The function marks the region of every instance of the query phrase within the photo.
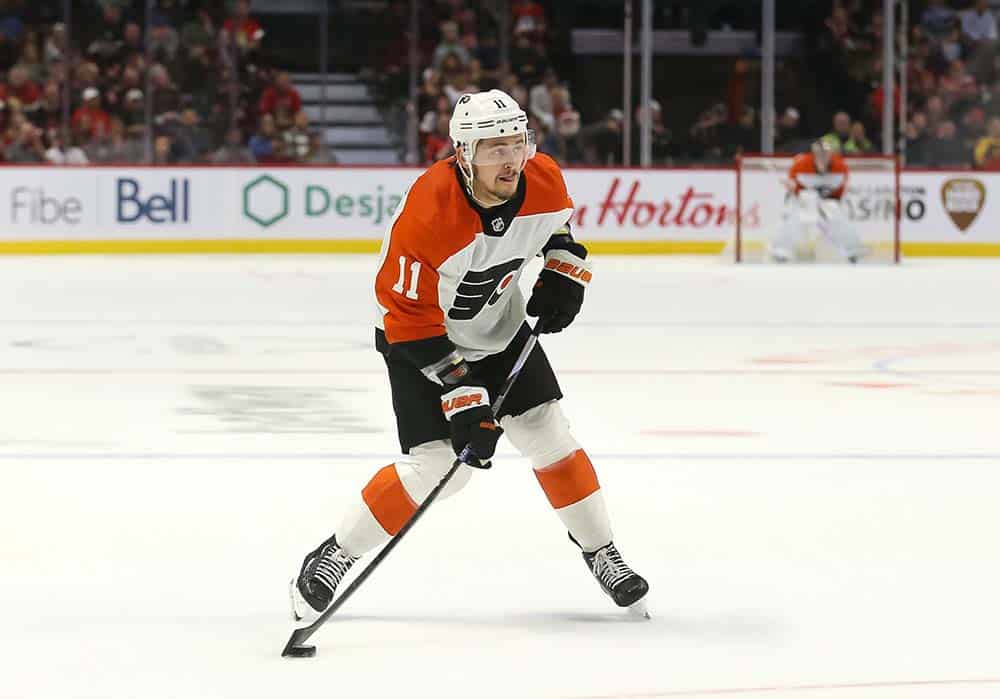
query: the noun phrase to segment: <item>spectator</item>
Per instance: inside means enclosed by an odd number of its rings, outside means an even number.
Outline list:
[[[688,148],[690,156],[699,159],[719,160],[722,156],[722,134],[723,126],[728,122],[726,106],[722,103],[718,103],[701,113],[689,132],[689,141]]]
[[[250,138],[248,145],[249,149],[257,162],[272,162],[275,155],[275,140],[276,132],[274,118],[271,114],[263,114],[259,120],[258,131],[255,135]]]
[[[257,20],[250,16],[250,3],[246,0],[236,0],[233,14],[224,22],[222,30],[225,35],[233,41],[241,53],[254,52],[258,50],[265,33],[263,28]]]
[[[24,110],[30,111],[36,108],[41,95],[38,85],[29,79],[27,70],[19,64],[11,68],[8,73],[8,84],[5,88],[0,84],[0,95],[6,99],[16,98]]]
[[[12,163],[39,163],[45,161],[45,150],[41,136],[41,131],[26,120],[23,114],[17,113],[12,116],[8,132],[4,139],[8,143],[3,155],[6,161]]]
[[[40,60],[39,51],[37,45],[29,42],[23,48],[20,60],[16,66],[22,68],[28,81],[37,84],[43,83],[47,76],[46,65]]]
[[[775,150],[781,153],[798,153],[808,149],[808,141],[801,132],[800,112],[794,107],[789,107],[776,119]]]
[[[18,38],[12,30],[4,25],[0,25],[0,71],[5,71],[12,67],[18,60],[20,53],[20,48],[18,42]]]
[[[153,159],[152,164],[157,165],[175,164],[177,160],[176,154],[172,140],[168,135],[163,134],[158,136],[154,139],[153,146]]]
[[[266,88],[260,99],[259,110],[260,114],[268,114],[273,116],[280,109],[286,112],[291,119],[301,111],[302,100],[298,90],[292,85],[289,74],[285,72],[278,72],[274,84]]]
[[[440,71],[442,90],[443,92],[448,84],[453,84],[457,79],[458,75],[465,72],[464,64],[460,60],[458,56],[454,54],[448,54],[442,62]]]
[[[953,121],[945,121],[938,126],[935,136],[928,144],[928,161],[931,166],[942,167],[952,167],[967,168],[972,160],[966,145],[957,137],[957,130]]]
[[[439,119],[435,125],[435,129],[428,137],[425,144],[425,164],[433,163],[450,157],[452,150],[452,143],[449,136],[449,125],[447,121]]]
[[[436,125],[438,121],[443,120],[446,122],[450,121],[451,113],[452,109],[451,104],[447,96],[442,94],[438,98],[433,110],[427,112],[423,115],[419,128],[420,133],[424,139],[428,136],[436,131]]]
[[[42,97],[37,106],[28,116],[35,125],[44,131],[59,126],[62,119],[62,98],[60,86],[56,81],[51,80],[45,84],[42,93]]]
[[[117,57],[124,43],[125,27],[126,21],[121,7],[114,3],[108,3],[103,5],[102,11],[86,34],[87,40],[85,53],[102,66],[114,61]]]
[[[534,84],[544,72],[547,66],[546,58],[536,43],[532,42],[531,35],[526,32],[516,34],[511,54],[511,63],[513,71],[517,74],[520,82],[529,86]]]
[[[199,47],[208,50],[213,44],[216,37],[216,28],[210,13],[206,9],[202,8],[197,11],[196,16],[183,25],[180,35],[180,45],[188,49]]]
[[[160,119],[166,115],[168,118],[181,108],[180,93],[173,82],[167,69],[161,64],[156,63],[149,68],[149,78],[152,88],[152,109],[155,119]]]
[[[479,86],[470,83],[469,78],[468,70],[461,70],[453,75],[451,80],[445,84],[443,90],[448,99],[451,106],[454,106],[462,95],[468,93],[474,93],[479,91]]]
[[[1000,164],[1000,117],[991,117],[988,123],[987,133],[976,142],[974,153],[974,161],[977,167],[984,169],[988,169],[995,170]]]
[[[963,110],[974,100],[978,97],[978,89],[974,77],[966,72],[964,62],[957,60],[952,62],[948,74],[942,77],[939,82],[939,93],[949,106],[952,115]]]
[[[133,88],[126,93],[121,113],[119,115],[124,127],[126,137],[137,138],[142,138],[145,130],[145,102],[143,92],[137,88]]]
[[[938,95],[933,95],[927,100],[926,107],[926,111],[929,133],[936,133],[938,126],[948,118],[943,99]]]
[[[234,127],[227,131],[225,143],[211,156],[211,161],[216,164],[253,164],[255,160],[251,152],[243,143],[243,136],[240,128]]]
[[[928,5],[921,16],[920,24],[924,32],[932,38],[941,38],[948,34],[956,24],[956,15],[954,10],[946,5],[944,0],[928,0]]]
[[[87,87],[82,94],[82,105],[75,110],[71,119],[71,124],[74,132],[84,134],[89,138],[110,131],[110,116],[100,107],[100,94],[96,87]]]
[[[52,63],[61,63],[66,59],[67,51],[67,40],[65,23],[57,22],[53,26],[44,43],[43,58],[46,65],[51,67]]]
[[[432,68],[425,68],[422,75],[423,81],[418,91],[417,100],[417,114],[422,116],[435,110],[439,96],[442,94],[439,74]]]
[[[511,13],[513,17],[513,30],[515,34],[525,33],[540,39],[544,36],[547,28],[544,8],[534,0],[516,0],[511,7]]]
[[[144,148],[142,143],[136,139],[126,137],[125,127],[120,119],[112,118],[109,133],[98,135],[86,147],[86,158],[92,163],[117,164],[138,163],[144,159]]]
[[[723,128],[724,155],[736,156],[751,152],[756,152],[760,150],[759,139],[759,129],[756,124],[756,112],[752,107],[746,106],[735,125],[730,124]]]
[[[915,112],[912,117],[907,123],[905,128],[906,148],[906,163],[912,165],[929,165],[929,151],[928,121],[926,114],[922,112]]]
[[[586,163],[597,165],[614,165],[619,163],[622,151],[622,132],[623,112],[619,109],[612,109],[605,119],[580,129],[578,136],[579,141]]]
[[[57,129],[49,129],[47,132],[47,139],[50,145],[44,154],[44,158],[45,162],[55,165],[85,165],[89,163],[87,156],[83,150],[77,146],[71,143],[67,148],[63,147],[62,140]]]
[[[847,112],[839,111],[833,116],[833,130],[823,136],[823,140],[828,142],[837,147],[837,152],[843,152],[844,147],[850,138],[851,122],[850,116]]]
[[[169,120],[170,133],[176,160],[183,163],[194,163],[201,161],[201,155],[209,151],[211,143],[208,134],[201,125],[198,113],[193,108],[184,108],[177,117]]]
[[[529,110],[539,115],[547,115],[548,119],[554,123],[555,116],[553,105],[553,91],[559,87],[558,78],[554,70],[550,68],[545,71],[542,82],[532,87],[529,93]]]
[[[995,17],[990,9],[988,0],[976,0],[973,7],[960,13],[961,27],[963,35],[973,42],[996,41],[998,37],[997,25]]]
[[[961,61],[968,58],[968,48],[964,42],[960,29],[957,24],[937,41],[936,47],[930,57],[931,66],[934,72],[939,75],[947,72],[953,62],[957,60]]]
[[[154,14],[154,18],[151,23],[152,27],[148,43],[148,49],[152,56],[152,60],[164,64],[173,64],[176,58],[180,44],[179,36],[176,30],[170,26],[162,15]]]
[[[867,138],[864,123],[860,121],[856,121],[851,125],[850,137],[844,145],[844,155],[857,155],[874,153],[875,149],[873,143]]]
[[[489,31],[481,38],[476,49],[475,54],[480,63],[482,72],[484,89],[494,89],[498,84],[502,73],[501,67],[499,41],[495,32]]]
[[[140,73],[133,67],[125,66],[122,71],[119,79],[104,92],[106,110],[113,116],[123,117],[127,95],[134,90],[141,91]]]
[[[463,67],[468,63],[471,57],[465,46],[459,41],[458,24],[450,20],[440,24],[441,39],[434,51],[433,60],[433,67],[440,71],[445,58],[450,55],[455,55]]]
[[[308,118],[305,112],[301,111],[295,115],[294,119],[293,126],[283,132],[282,136],[284,140],[286,155],[292,160],[299,162],[303,162],[309,156],[310,150],[310,134]]]
[[[319,132],[314,131],[310,133],[310,146],[309,153],[304,164],[318,165],[325,164],[336,164],[337,160],[330,150]]]
[[[138,58],[145,62],[145,49],[142,37],[142,31],[139,25],[133,22],[130,22],[125,25],[124,32],[124,39],[120,50],[116,59],[116,62],[124,65],[132,63]]]

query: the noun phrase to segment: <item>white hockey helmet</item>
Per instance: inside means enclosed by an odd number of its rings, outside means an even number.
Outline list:
[[[533,156],[536,150],[533,133],[527,127],[528,117],[513,98],[503,91],[494,89],[489,91],[463,94],[457,102],[449,126],[449,134],[456,151],[462,147],[459,163],[470,188],[472,183],[472,164],[483,164],[476,161],[476,150],[480,140],[507,136],[524,135],[523,159],[520,166]]]

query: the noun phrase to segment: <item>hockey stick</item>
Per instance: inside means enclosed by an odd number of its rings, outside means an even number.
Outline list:
[[[282,652],[282,657],[311,657],[315,655],[316,647],[302,645],[350,598],[361,584],[369,577],[385,558],[428,509],[464,462],[469,464],[474,455],[470,447],[466,446],[450,468],[435,487],[418,507],[410,518],[396,534],[343,592],[316,620],[307,626],[301,627],[292,632]],[[492,408],[494,416],[498,415],[500,408],[534,348],[538,339],[539,328],[537,323],[535,328],[529,336],[516,361],[500,390]]]

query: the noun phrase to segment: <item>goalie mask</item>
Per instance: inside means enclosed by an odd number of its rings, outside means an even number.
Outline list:
[[[527,116],[514,99],[499,89],[462,95],[456,104],[449,126],[449,133],[457,154],[457,161],[470,195],[476,198],[473,191],[474,167],[512,163],[519,173],[529,159],[535,155],[536,149],[533,132],[527,128]],[[484,139],[518,136],[520,142],[497,144],[483,144]]]

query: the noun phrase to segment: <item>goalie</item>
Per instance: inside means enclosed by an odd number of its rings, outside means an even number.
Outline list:
[[[785,183],[788,190],[780,227],[771,244],[770,255],[775,262],[795,261],[812,251],[821,239],[832,245],[842,257],[854,264],[868,253],[841,204],[848,177],[847,164],[829,141],[819,140],[813,143],[810,152],[795,156]]]

